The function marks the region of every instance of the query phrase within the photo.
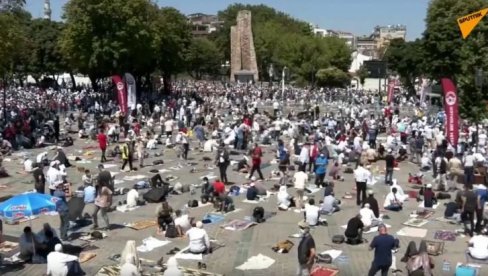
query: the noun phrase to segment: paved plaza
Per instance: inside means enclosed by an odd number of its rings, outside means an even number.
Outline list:
[[[219,249],[204,258],[208,271],[228,275],[294,275],[297,265],[297,247],[299,240],[294,238],[295,245],[289,254],[276,253],[270,249],[281,240],[291,239],[287,236],[298,232],[297,222],[303,219],[303,213],[277,211],[276,196],[271,196],[267,201],[259,204],[267,211],[279,212],[264,223],[239,232],[225,230],[216,225],[208,225],[204,227],[212,238],[224,243],[225,247]],[[343,257],[339,257],[331,264],[326,266],[339,268],[341,275],[366,275],[371,263],[373,254],[366,244],[354,246],[345,244],[337,245],[331,243],[331,236],[345,232],[340,226],[346,224],[349,219],[359,212],[354,199],[343,199],[340,212],[327,217],[328,226],[319,226],[312,230],[318,252],[333,249],[342,250]],[[82,265],[87,275],[94,275],[102,266],[116,264],[108,258],[114,254],[120,254],[127,240],[135,240],[138,246],[144,238],[156,235],[156,227],[138,231],[123,227],[123,224],[144,219],[155,219],[155,210],[158,204],[148,204],[131,212],[123,213],[116,211],[109,213],[111,224],[121,226],[109,232],[108,237],[94,244],[100,248],[94,251],[98,256]],[[163,149],[159,144],[158,149],[149,151],[151,156],[163,150],[164,165],[145,167],[135,172],[117,174],[115,179],[120,180],[127,175],[152,175],[148,170],[168,168],[180,164],[184,165],[182,169],[162,174],[164,176],[171,174],[179,178],[171,183],[179,182],[193,184],[200,182],[200,177],[212,172],[204,168],[203,156],[214,158],[214,153],[202,153],[197,150],[190,151],[188,162],[177,160],[174,149]],[[13,195],[33,189],[32,175],[23,173],[22,158],[12,156],[3,162],[12,176],[1,180],[1,184],[8,186],[0,191],[0,196]],[[453,275],[456,263],[465,261],[465,252],[469,238],[458,236],[455,242],[446,241],[443,254],[434,258],[436,264],[434,275]],[[396,275],[406,275],[405,263],[400,262],[409,241],[413,240],[418,243],[422,238],[413,238],[395,235],[397,231],[403,227],[402,223],[409,219],[410,213],[418,209],[418,203],[411,199],[406,202],[404,210],[398,213],[386,212],[390,218],[384,222],[391,225],[389,232],[401,240],[401,248],[396,255],[398,268],[404,271]],[[76,140],[74,146],[64,149],[67,155],[77,155],[89,160],[89,164],[72,163],[77,166],[82,166],[96,172],[100,153],[96,141]],[[162,256],[165,261],[170,257],[166,253],[175,247],[182,248],[187,246],[188,240],[181,238],[171,239],[171,243],[147,253],[139,253],[148,272],[155,263],[146,260],[158,261]],[[4,235],[19,236],[25,226],[32,224],[33,231],[39,231],[43,223],[48,222],[54,227],[59,228],[59,216],[42,216],[37,219],[17,225],[4,225]],[[259,254],[267,255],[276,261],[269,269],[241,272],[235,269],[249,258]],[[425,226],[428,231],[424,239],[434,240],[434,232],[439,229],[456,230],[462,226],[436,221],[436,217],[444,216],[444,200]],[[241,195],[233,200],[240,211],[226,215],[226,221],[250,216],[255,204],[242,203],[245,195]],[[394,172],[394,176],[406,192],[411,190],[407,182],[408,172],[417,172],[417,166],[407,162],[402,162],[399,170]],[[28,264],[21,270],[0,273],[4,275],[41,275],[45,272],[46,264],[32,265]],[[170,205],[175,209],[182,208],[191,199],[199,199],[200,190],[194,196],[189,193],[181,195],[172,195],[169,199]],[[345,174],[345,182],[336,182],[335,191],[337,197],[341,197],[347,192],[353,192],[354,183],[352,174]],[[263,170],[266,178],[272,170],[277,169],[277,165],[269,162],[274,158],[275,147],[264,147]],[[378,203],[382,206],[384,198],[389,188],[380,181],[373,186]],[[190,216],[201,219],[204,214],[213,211],[213,206],[189,209]],[[77,188],[81,183],[81,173],[73,167],[68,169],[69,179]],[[245,175],[234,172],[229,168],[229,180],[237,184],[246,183]],[[179,264],[184,267],[197,268],[197,261],[179,260]],[[120,161],[112,160],[106,164],[117,164],[110,171],[119,173]],[[451,272],[443,272],[443,259],[451,263]],[[88,150],[82,149],[90,146],[94,147],[94,155],[82,157]],[[115,187],[131,187],[136,181],[125,181]],[[45,149],[27,150],[32,158]],[[185,163],[197,163],[194,167],[201,172],[190,173],[191,167]],[[318,201],[323,195],[323,190],[311,195]],[[162,157],[151,157],[145,160],[146,165],[153,161]],[[86,206],[84,212],[92,213],[93,204]],[[370,242],[375,234],[365,234],[365,238]],[[125,196],[114,197],[114,203],[125,199]],[[384,167],[384,161],[380,161],[372,167]],[[266,187],[271,188],[274,181],[265,181]],[[239,160],[242,156],[232,155],[230,159]],[[72,244],[81,244],[80,240],[73,240]],[[89,231],[89,226],[77,231]],[[289,193],[294,195],[294,189],[290,188]],[[430,180],[430,172],[425,176]],[[216,168],[213,173],[219,174]]]

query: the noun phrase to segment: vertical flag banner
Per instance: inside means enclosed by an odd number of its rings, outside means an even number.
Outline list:
[[[460,29],[463,39],[466,39],[473,30],[486,15],[488,11],[488,8],[486,8],[459,18],[457,20],[458,25]]]
[[[459,120],[458,99],[455,85],[451,80],[447,78],[442,78],[441,83],[444,94],[444,107],[446,116],[445,127],[445,131],[447,140],[453,147],[457,146],[459,135]]]
[[[127,103],[127,95],[125,85],[122,79],[119,75],[115,75],[113,76],[112,77],[112,81],[115,83],[117,91],[118,100],[120,108],[122,112],[127,115],[128,108]]]
[[[395,81],[390,79],[389,78],[388,85],[388,89],[387,100],[388,104],[392,104],[391,103],[393,100],[394,93]]]
[[[136,108],[137,101],[136,90],[136,85],[135,78],[130,73],[126,73],[125,76],[125,80],[127,87],[127,100],[128,106],[130,109],[131,110],[135,110]]]

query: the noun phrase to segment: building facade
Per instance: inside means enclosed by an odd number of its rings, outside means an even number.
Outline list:
[[[211,15],[200,13],[194,13],[196,14],[191,14],[187,16],[188,19],[192,26],[192,35],[195,37],[205,37],[214,32],[218,30],[224,23],[217,18],[219,17],[215,15]]]

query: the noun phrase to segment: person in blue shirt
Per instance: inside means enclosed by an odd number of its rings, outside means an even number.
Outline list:
[[[475,193],[478,199],[479,203],[478,205],[477,203],[476,214],[476,224],[475,228],[477,232],[480,232],[485,225],[484,212],[484,206],[488,199],[488,192],[487,188],[484,184],[480,184],[476,190]]]
[[[255,186],[254,182],[250,184],[250,186],[247,191],[246,195],[246,199],[249,200],[258,200],[258,191],[256,187]]]
[[[381,225],[378,227],[379,235],[375,236],[372,241],[369,247],[370,250],[374,250],[374,258],[369,271],[368,276],[375,276],[378,271],[381,271],[381,275],[384,276],[388,275],[388,272],[392,263],[392,250],[398,248],[399,241],[392,236],[387,233],[387,228],[385,225]]]
[[[96,190],[94,186],[92,185],[86,185],[84,188],[84,202],[87,203],[94,203],[96,194]]]
[[[317,159],[315,161],[315,182],[316,186],[320,188],[324,185],[324,179],[327,171],[328,159],[326,158],[324,153],[321,153]]]
[[[63,184],[59,184],[53,195],[53,196],[58,198],[59,200],[56,201],[56,210],[58,213],[60,217],[60,238],[63,240],[68,240],[68,235],[67,235],[69,227],[69,208],[67,203],[65,194],[62,189],[63,189]]]

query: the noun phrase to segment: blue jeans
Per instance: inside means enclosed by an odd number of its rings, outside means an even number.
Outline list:
[[[392,184],[393,172],[393,168],[388,168],[386,169],[385,180],[385,184],[389,184],[390,185]]]
[[[67,240],[68,237],[67,232],[68,234],[69,224],[69,213],[67,212],[63,213],[59,213],[60,219],[60,238],[64,240]]]
[[[464,170],[465,185],[472,185],[474,182],[474,168],[472,167],[465,167]]]

